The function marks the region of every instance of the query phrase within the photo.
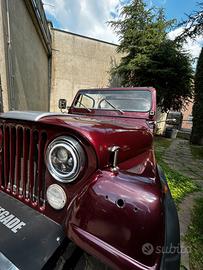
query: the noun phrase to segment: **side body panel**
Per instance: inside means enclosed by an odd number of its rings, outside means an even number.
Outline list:
[[[96,174],[91,182],[81,194],[74,201],[68,209],[66,223],[67,233],[68,237],[78,244],[82,248],[108,263],[115,269],[149,269],[157,269],[161,259],[161,254],[152,253],[150,256],[143,253],[142,248],[144,244],[150,243],[155,247],[162,247],[164,244],[164,211],[161,200],[162,196],[160,188],[152,181],[146,179],[145,181],[137,177],[120,172],[116,175],[109,171],[101,171]]]

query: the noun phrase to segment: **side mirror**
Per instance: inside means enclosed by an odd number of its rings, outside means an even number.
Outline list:
[[[67,108],[67,100],[65,99],[59,99],[58,104],[59,109],[62,110]]]
[[[154,116],[155,115],[155,111],[150,111],[149,114],[150,116]]]
[[[154,119],[155,113],[156,112],[151,110],[149,113],[149,117],[150,119]]]

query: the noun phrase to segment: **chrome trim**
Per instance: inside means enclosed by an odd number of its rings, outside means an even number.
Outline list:
[[[69,183],[74,181],[78,177],[80,173],[83,169],[85,164],[85,155],[84,151],[78,141],[68,136],[60,136],[53,140],[48,146],[46,151],[46,155],[45,159],[46,165],[51,175],[58,181],[64,183]],[[50,156],[54,149],[59,146],[63,146],[64,147],[72,153],[73,159],[76,164],[74,164],[74,167],[71,172],[64,174],[57,172],[53,165],[51,161],[51,157]]]
[[[117,171],[118,173],[118,169],[119,169],[117,165],[118,161],[118,155],[120,148],[119,146],[112,146],[111,148],[110,146],[108,150],[112,153],[113,153],[113,160],[111,166],[111,171],[116,173]]]
[[[32,121],[36,121],[36,122],[45,117],[50,116],[61,116],[65,114],[61,113],[47,112],[33,111],[7,111],[9,112],[2,113],[0,114],[0,118],[11,119],[23,120]]]
[[[0,252],[0,269],[3,270],[19,270],[8,258],[3,255],[4,254]]]

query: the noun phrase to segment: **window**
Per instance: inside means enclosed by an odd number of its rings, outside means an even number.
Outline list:
[[[135,90],[102,90],[101,91],[97,90],[87,90],[87,92],[81,92],[74,106],[77,108],[100,109],[107,110],[119,110],[133,112],[146,112],[150,111],[151,107],[151,92],[147,90]]]

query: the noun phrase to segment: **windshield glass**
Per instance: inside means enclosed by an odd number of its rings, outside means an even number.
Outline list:
[[[113,110],[133,112],[146,112],[150,111],[151,107],[151,92],[147,90],[135,90],[102,90],[101,91],[97,90],[87,90],[87,92],[81,92],[77,100],[74,105],[74,107],[79,108],[94,109]]]

